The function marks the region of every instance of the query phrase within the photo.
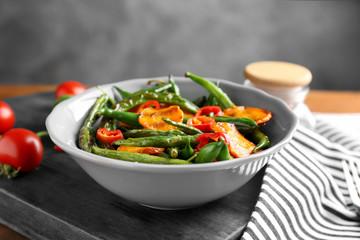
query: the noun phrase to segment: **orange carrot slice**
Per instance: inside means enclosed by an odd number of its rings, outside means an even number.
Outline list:
[[[235,125],[230,123],[224,122],[217,122],[212,125],[212,128],[214,132],[220,132],[227,133],[227,134],[230,138],[230,144],[229,148],[230,154],[234,157],[239,158],[244,157],[250,155],[255,147],[255,144],[254,144],[244,137],[237,129]]]
[[[173,126],[166,123],[161,119],[163,118],[167,118],[173,121],[178,122],[182,122],[184,114],[180,107],[176,105],[173,105],[166,108],[161,109],[157,110],[152,108],[147,108],[142,111],[139,116],[139,122],[144,128],[156,130],[163,130],[167,131],[168,130],[175,129],[177,128]]]
[[[258,124],[262,124],[268,121],[272,118],[272,114],[271,112],[264,109],[251,107],[237,106],[233,106],[235,107],[231,107],[224,110],[224,116],[237,117],[244,117],[249,118],[253,120]]]

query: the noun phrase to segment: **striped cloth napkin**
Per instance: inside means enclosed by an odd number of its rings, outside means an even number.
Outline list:
[[[341,162],[344,159],[356,159],[360,162],[360,134],[360,119],[360,115],[340,115],[336,116],[316,114],[317,123],[314,132],[300,125],[291,142],[273,158],[269,162],[266,169],[258,201],[243,235],[241,240],[262,239],[284,239],[288,240],[303,239],[322,239],[327,240],[360,239],[360,216],[350,200]]]

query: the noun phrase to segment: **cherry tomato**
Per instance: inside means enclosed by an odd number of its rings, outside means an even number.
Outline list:
[[[57,99],[64,95],[72,95],[74,96],[79,94],[85,91],[86,89],[86,87],[81,83],[77,81],[65,81],[58,86],[55,92],[55,98]]]
[[[0,134],[2,134],[4,133],[13,127],[15,122],[15,115],[13,111],[9,105],[2,101],[0,101]]]
[[[22,172],[28,172],[34,170],[40,163],[43,156],[43,146],[41,141],[37,135],[33,132],[29,130],[21,128],[13,128],[4,133],[0,139],[0,161],[3,165],[7,164],[12,166],[13,168],[18,169]]]

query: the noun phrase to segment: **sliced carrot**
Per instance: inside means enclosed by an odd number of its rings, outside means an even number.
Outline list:
[[[166,108],[160,109],[158,110],[150,108],[145,109],[140,113],[139,118],[139,122],[144,128],[158,130],[168,130],[175,129],[177,128],[173,126],[166,123],[161,119],[163,118],[167,118],[173,121],[178,122],[182,122],[183,120],[183,112],[180,108],[180,107],[176,105],[173,105]]]
[[[222,132],[227,134],[230,138],[230,144],[229,149],[232,156],[237,158],[244,157],[250,155],[255,147],[255,144],[254,144],[244,137],[237,129],[235,125],[230,123],[224,122],[217,122],[212,125],[212,128],[214,132]]]
[[[268,121],[272,118],[272,114],[271,112],[264,109],[251,107],[237,106],[233,106],[235,107],[231,107],[224,110],[224,116],[237,117],[244,117],[249,118],[253,120],[258,124],[262,124]]]
[[[136,153],[149,154],[153,154],[151,155],[157,154],[164,151],[165,149],[165,148],[147,147],[139,147],[125,146],[121,146],[117,148],[117,151],[123,151]]]

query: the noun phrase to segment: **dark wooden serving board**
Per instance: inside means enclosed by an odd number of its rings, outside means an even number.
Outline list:
[[[240,237],[249,219],[257,199],[263,176],[263,169],[253,179],[240,189],[224,198],[196,208],[186,210],[168,211],[151,209],[123,199],[113,194],[102,187],[93,180],[64,152],[56,152],[53,148],[53,144],[47,136],[42,139],[45,148],[42,162],[35,171],[22,175],[15,179],[9,180],[4,177],[0,177],[0,222],[32,239],[175,239],[222,239],[236,239]],[[53,91],[40,94],[4,99],[14,109],[16,116],[16,127],[26,128],[36,132],[45,130],[45,119],[50,112],[54,97]]]

